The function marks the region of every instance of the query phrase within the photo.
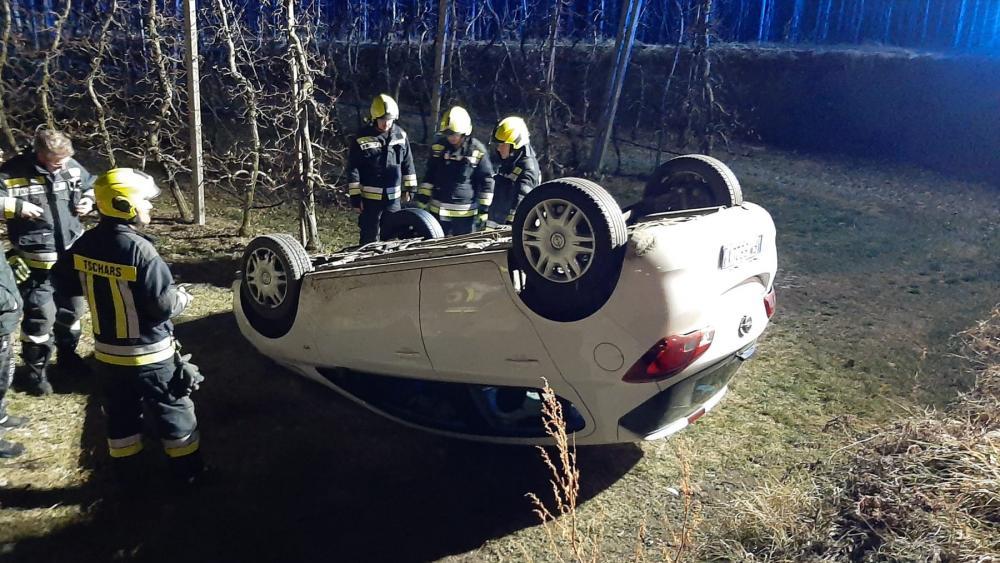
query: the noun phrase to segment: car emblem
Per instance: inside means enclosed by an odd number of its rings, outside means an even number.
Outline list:
[[[565,237],[560,233],[556,233],[552,235],[550,241],[553,248],[557,250],[561,250],[565,246],[566,242]]]
[[[751,316],[745,314],[741,320],[738,329],[738,334],[741,338],[751,331],[753,325]]]

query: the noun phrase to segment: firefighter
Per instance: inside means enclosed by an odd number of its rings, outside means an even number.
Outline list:
[[[493,169],[485,147],[481,142],[471,137],[472,127],[471,118],[465,109],[455,106],[446,113],[440,124],[441,137],[432,146],[424,181],[420,185],[416,200],[419,207],[427,209],[439,219],[445,235],[467,234],[479,229],[486,221],[489,208],[493,198]]]
[[[63,133],[54,129],[40,128],[36,131],[32,149],[24,151],[0,166],[0,192],[9,236],[15,253],[11,259],[18,267],[22,261],[30,268],[30,277],[20,286],[25,308],[21,326],[22,356],[27,368],[26,390],[33,394],[43,395],[53,392],[45,371],[55,349],[60,367],[65,370],[85,374],[87,370],[76,350],[80,334],[80,317],[83,307],[83,299],[66,297],[54,290],[50,277],[51,269],[58,258],[69,250],[84,231],[79,218],[93,209],[92,177],[85,168],[73,159],[74,151],[71,140]]]
[[[28,418],[11,415],[7,411],[5,397],[7,391],[10,387],[12,379],[14,364],[12,356],[13,350],[12,334],[15,329],[20,316],[23,303],[19,293],[14,273],[7,262],[0,260],[0,433],[10,429],[18,428],[26,424]],[[0,439],[0,458],[14,458],[24,452],[23,444]]]
[[[405,131],[395,123],[399,115],[398,107],[394,99],[383,93],[373,99],[370,108],[371,123],[361,128],[354,139],[349,143],[348,171],[349,193],[352,207],[359,213],[360,245],[379,240],[380,223],[384,213],[398,211],[404,187],[408,193],[416,188],[417,182],[409,142]]]
[[[516,209],[523,197],[541,182],[541,176],[534,150],[530,144],[527,126],[522,118],[511,116],[500,121],[494,129],[492,139],[498,143],[496,150],[501,162],[494,177],[495,181],[494,199],[489,211],[487,227],[492,228],[511,223]]]
[[[85,295],[90,308],[96,359],[106,387],[107,438],[111,457],[127,479],[136,456],[142,449],[141,433],[144,403],[151,412],[174,475],[186,483],[197,481],[203,469],[198,426],[191,394],[202,378],[187,356],[180,356],[173,334],[172,318],[181,313],[193,299],[183,286],[174,285],[170,269],[155,249],[152,239],[140,231],[150,222],[151,200],[160,193],[153,178],[144,172],[128,168],[111,169],[97,179],[94,187],[100,223],[84,234],[70,252],[61,257],[54,272],[58,287],[73,295]]]

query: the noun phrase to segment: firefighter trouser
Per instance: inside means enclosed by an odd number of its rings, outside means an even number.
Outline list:
[[[442,227],[443,232],[445,236],[468,234],[472,232],[473,226],[475,219],[474,215],[469,217],[446,217],[448,218],[437,217]]]
[[[85,299],[81,296],[66,297],[55,291],[50,276],[51,270],[31,268],[31,275],[20,287],[24,303],[24,312],[21,324],[21,341],[51,347],[50,340],[54,340],[55,347],[60,350],[75,350],[80,337],[81,329],[79,320],[84,310]]]
[[[0,336],[0,422],[4,421],[7,415],[6,410],[6,393],[10,389],[12,382],[14,370],[13,351],[13,344],[11,334]]]
[[[105,377],[105,408],[108,418],[108,442],[110,455],[117,460],[124,460],[138,454],[142,449],[142,423],[144,406],[153,418],[158,435],[170,460],[172,470],[181,477],[197,474],[202,468],[199,435],[194,405],[190,397],[176,397],[170,391],[170,382],[177,368],[175,357],[163,361],[139,366],[120,366],[99,362],[100,368]]]
[[[400,200],[398,198],[391,200],[383,200],[363,199],[363,209],[359,216],[358,221],[360,233],[360,244],[365,244],[379,240],[380,227],[383,216],[388,213],[399,211],[400,207]]]
[[[512,223],[514,214],[517,206],[520,202],[520,194],[515,193],[515,186],[497,184],[493,200],[489,209],[488,220],[497,225],[503,225]]]

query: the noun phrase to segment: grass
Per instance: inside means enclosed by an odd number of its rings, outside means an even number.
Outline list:
[[[868,560],[909,561],[913,560],[990,561],[1000,550],[1000,414],[1000,304],[987,318],[961,334],[968,363],[976,376],[974,388],[961,394],[945,411],[929,410],[910,414],[862,432],[842,418],[829,421],[823,429],[845,432],[850,442],[833,450],[836,442],[823,449],[830,457],[787,467],[783,475],[769,475],[731,491],[722,502],[710,498],[692,484],[690,454],[683,445],[676,450],[681,473],[680,489],[667,489],[683,500],[678,515],[663,521],[652,535],[646,519],[639,521],[630,561],[741,560],[745,561]],[[544,414],[547,433],[555,439],[555,455],[540,447],[541,456],[551,475],[552,501],[548,504],[529,493],[545,534],[544,560],[589,562],[626,560],[623,552],[606,557],[607,529],[615,524],[615,516],[602,510],[581,514],[576,505],[582,477],[576,462],[577,451],[565,431],[561,409],[550,389],[546,388]],[[524,549],[525,560],[535,560],[539,550]]]
[[[776,218],[779,236],[778,312],[759,349],[759,356],[740,373],[722,406],[673,439],[636,445],[582,448],[575,453],[580,477],[575,505],[580,530],[593,535],[601,560],[653,561],[727,554],[733,558],[779,559],[793,552],[795,533],[823,526],[804,517],[824,505],[819,473],[855,453],[854,443],[901,418],[946,405],[971,384],[952,335],[988,316],[998,294],[998,233],[990,218],[999,215],[994,190],[917,171],[862,162],[842,162],[756,149],[751,154],[722,156],[743,180],[747,199],[763,204]],[[152,229],[180,281],[194,283],[195,305],[178,323],[177,334],[209,379],[195,397],[204,433],[205,454],[216,469],[216,480],[197,495],[179,496],[160,487],[163,465],[156,442],[148,442],[144,462],[151,489],[131,499],[115,495],[104,452],[97,382],[54,376],[58,393],[45,399],[13,394],[12,411],[33,416],[31,427],[9,434],[29,447],[26,457],[0,462],[0,559],[14,561],[204,560],[553,561],[547,531],[539,525],[527,492],[550,502],[550,474],[534,450],[465,443],[424,434],[388,422],[311,383],[292,376],[257,355],[239,335],[231,315],[230,283],[247,239],[236,238],[236,202],[210,198],[208,225],[201,230],[159,220]],[[331,249],[354,243],[357,231],[350,212],[326,208],[319,212],[323,244]],[[295,231],[293,210],[280,207],[261,212],[256,232]],[[609,177],[602,182],[613,190],[634,192],[637,179]],[[631,154],[626,172],[642,170],[651,164],[645,154]],[[742,513],[743,527],[724,523]]]
[[[739,491],[705,534],[701,555],[708,559],[741,559],[795,561],[811,558],[845,560],[914,560],[989,561],[1000,551],[1000,472],[996,462],[1000,449],[1000,330],[1000,306],[988,318],[961,335],[976,377],[976,385],[943,411],[931,410],[912,414],[869,431],[856,433],[849,444],[836,450],[828,460],[754,488]]]
[[[810,524],[811,511],[822,505],[824,493],[812,475],[863,433],[949,402],[971,379],[954,356],[957,344],[949,335],[986,314],[996,298],[999,279],[996,262],[973,260],[998,251],[996,231],[986,218],[997,209],[988,187],[983,192],[941,181],[940,201],[931,207],[923,184],[895,186],[866,195],[836,184],[833,180],[852,178],[844,166],[778,155],[776,164],[798,168],[784,173],[802,183],[796,187],[758,177],[767,171],[757,162],[737,158],[733,168],[750,180],[744,184],[751,200],[764,203],[776,217],[783,270],[779,276],[779,313],[761,344],[761,354],[736,381],[724,407],[673,441],[643,445],[644,460],[627,475],[621,500],[608,492],[582,510],[583,517],[626,524],[652,538],[670,538],[686,527],[662,515],[681,511],[653,483],[684,483],[685,463],[693,473],[705,521],[713,524],[697,537],[703,548],[695,558],[800,560],[806,554],[789,549],[817,536],[818,524]],[[933,272],[962,272],[974,267],[979,275],[956,274],[971,284],[959,292],[937,290],[933,282],[926,294],[900,290],[914,287],[900,283],[919,275],[920,261],[909,259],[908,252],[931,263]],[[914,221],[903,189],[917,192],[928,213]],[[618,538],[618,550],[611,549],[606,560],[629,559],[632,543]],[[824,178],[815,169],[818,165],[840,172],[826,184],[805,179]],[[881,170],[868,167],[854,173],[869,175],[882,186]],[[864,244],[881,249],[864,258],[853,249]],[[677,458],[676,444],[689,446],[693,459]],[[766,550],[750,541],[767,537]],[[829,214],[828,220],[813,220],[820,211]],[[867,238],[868,233],[896,233]]]

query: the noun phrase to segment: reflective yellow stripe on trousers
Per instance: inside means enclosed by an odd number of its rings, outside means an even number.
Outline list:
[[[135,455],[142,451],[143,447],[141,439],[141,434],[135,434],[124,438],[107,440],[110,454],[112,458],[122,458]]]
[[[170,458],[177,458],[192,454],[198,450],[200,446],[200,435],[197,430],[184,438],[176,439],[166,439],[162,440],[165,452]]]

